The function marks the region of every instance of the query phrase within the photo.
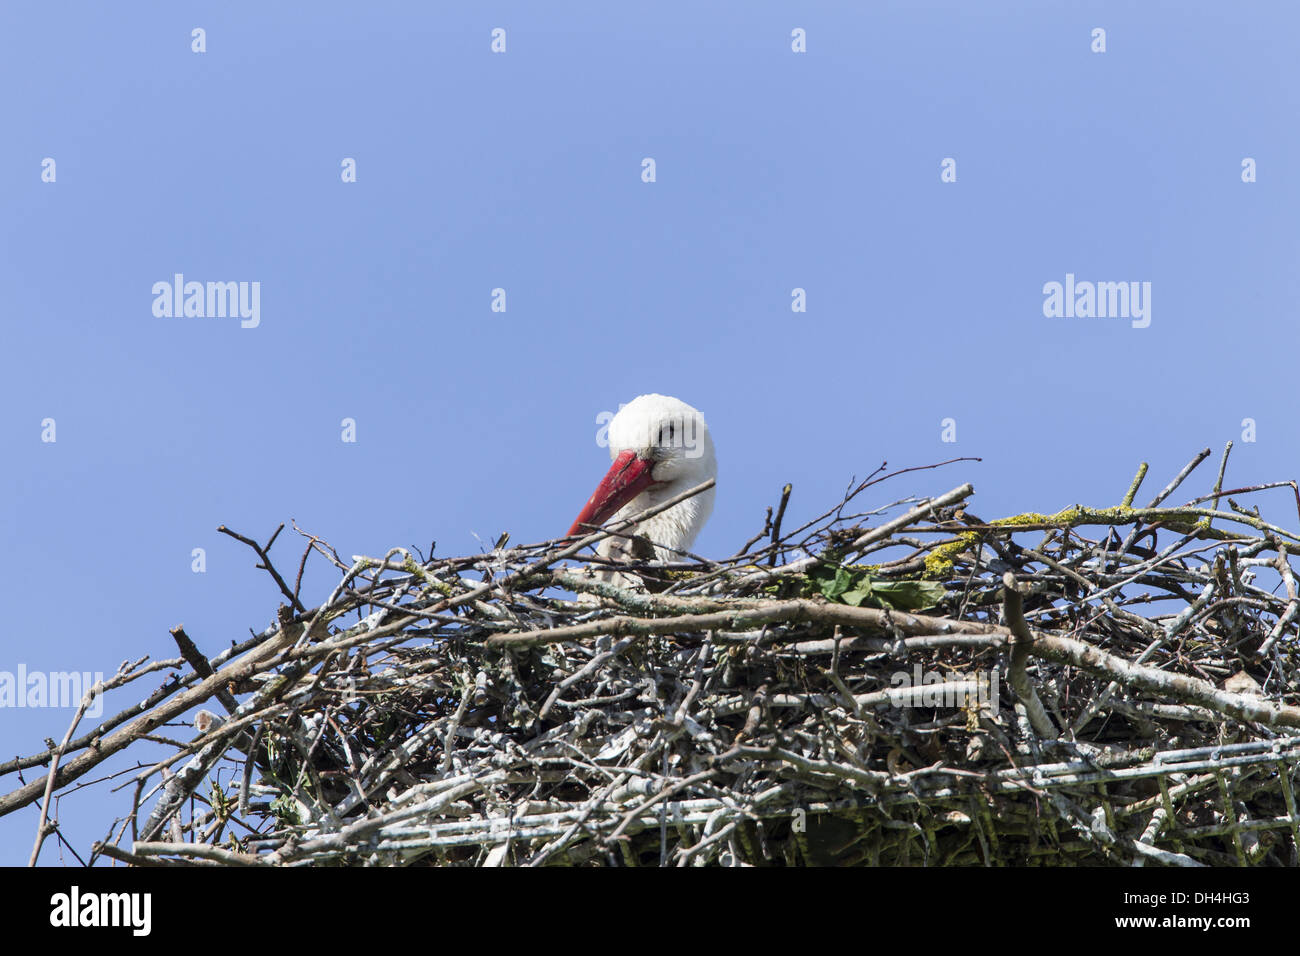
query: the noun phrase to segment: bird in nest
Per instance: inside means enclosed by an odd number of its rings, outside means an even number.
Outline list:
[[[606,523],[630,518],[706,481],[718,474],[714,444],[701,412],[678,398],[646,393],[624,406],[610,421],[607,432],[611,466],[569,529],[568,536],[587,534]],[[713,510],[715,491],[712,487],[598,542],[596,553],[605,562],[617,563],[680,560],[682,552],[689,550]],[[637,587],[646,584],[636,575],[603,567],[591,572],[594,578],[623,587]]]

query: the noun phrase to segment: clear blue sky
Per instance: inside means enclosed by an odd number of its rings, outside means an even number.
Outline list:
[[[1296,477],[1293,363],[1300,211],[1300,10],[1292,3],[896,3],[416,4],[86,3],[0,5],[0,267],[5,299],[0,405],[3,628],[0,669],[106,671],[128,658],[176,656],[167,629],[179,623],[210,654],[271,622],[279,594],[243,547],[215,533],[218,523],[261,538],[291,517],[351,555],[437,540],[439,554],[472,553],[507,529],[518,543],[562,534],[605,469],[595,417],[648,390],[679,396],[705,412],[720,455],[717,509],[696,550],[729,555],[760,525],[763,508],[793,481],[792,520],[826,509],[854,475],[970,454],[984,460],[886,485],[874,503],[974,482],[981,517],[1118,501],[1140,460],[1152,462],[1151,495],[1202,446],[1216,448],[1188,495],[1207,489],[1223,442],[1235,439],[1231,483]],[[178,272],[192,280],[260,282],[260,326],[244,329],[236,318],[155,317],[151,287]],[[1043,286],[1075,279],[1152,283],[1149,328],[1118,318],[1045,318]],[[0,709],[0,760],[63,736],[70,710]],[[64,831],[83,851],[126,802],[101,788],[63,804]],[[0,863],[26,861],[38,816],[34,807],[0,820]],[[1286,494],[1274,493],[1271,517],[1294,527]],[[292,566],[300,539],[287,531],[276,554]],[[335,578],[321,571],[306,598],[316,604]],[[140,684],[107,702],[110,714],[144,693]],[[192,549],[207,549],[207,573],[191,572]],[[791,312],[791,289],[806,289],[807,313]],[[343,158],[356,159],[357,183],[341,182]],[[206,53],[191,52],[193,28],[206,29]],[[492,289],[505,288],[507,312],[491,311]],[[806,30],[807,53],[792,52],[792,29]],[[506,29],[506,53],[489,49],[495,27]],[[342,419],[356,420],[356,442],[341,442]],[[1244,158],[1256,160],[1257,182],[1242,183]],[[642,182],[643,158],[655,159],[657,182]],[[956,160],[957,182],[940,181],[946,157]],[[1242,442],[1242,419],[1256,420],[1256,442]],[[943,419],[955,419],[957,442],[942,442]],[[42,420],[55,420],[57,442],[42,442]]]

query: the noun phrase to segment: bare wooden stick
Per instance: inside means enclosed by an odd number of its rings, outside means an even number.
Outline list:
[[[1012,635],[1012,654],[1008,677],[1009,682],[1024,705],[1031,723],[1036,733],[1045,738],[1055,738],[1059,733],[1046,712],[1027,674],[1026,664],[1031,653],[1035,639],[1026,622],[1023,613],[1023,600],[1017,588],[1015,577],[1009,570],[1003,576],[1005,610],[1008,626]]]

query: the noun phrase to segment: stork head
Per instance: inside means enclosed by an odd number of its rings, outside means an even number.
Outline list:
[[[676,398],[655,394],[642,395],[623,407],[608,425],[608,443],[613,464],[569,530],[568,535],[584,534],[615,516],[627,517],[670,498],[716,475],[717,467],[713,443],[702,415],[695,408]],[[654,544],[669,548],[688,549],[712,510],[715,489],[711,488],[643,522],[633,530],[648,537]]]

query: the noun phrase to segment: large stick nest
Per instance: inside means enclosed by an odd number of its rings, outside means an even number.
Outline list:
[[[107,684],[110,691],[164,670],[172,675],[143,702],[58,745],[0,767],[0,773],[48,768],[0,799],[0,814],[40,801],[53,829],[52,800],[108,757],[158,742],[158,728],[189,713],[198,732],[121,788],[122,824],[92,852],[132,863],[343,864],[1201,864],[1297,865],[1300,821],[1294,790],[1300,752],[1295,620],[1300,602],[1288,555],[1300,539],[1236,500],[1290,482],[1223,491],[1223,467],[1211,493],[1176,508],[1165,504],[1208,449],[1145,507],[1133,507],[1145,466],[1119,506],[982,521],[968,510],[969,484],[933,498],[882,503],[881,491],[924,475],[876,475],[852,488],[833,510],[793,531],[782,528],[789,488],[759,534],[731,559],[633,565],[638,578],[593,572],[573,558],[599,537],[430,560],[405,550],[347,561],[309,534],[295,587],[275,569],[267,546],[227,531],[254,549],[286,599],[275,625],[210,660],[177,628],[180,659],[127,665]],[[300,604],[301,565],[314,550],[340,567],[342,583],[314,610]]]

